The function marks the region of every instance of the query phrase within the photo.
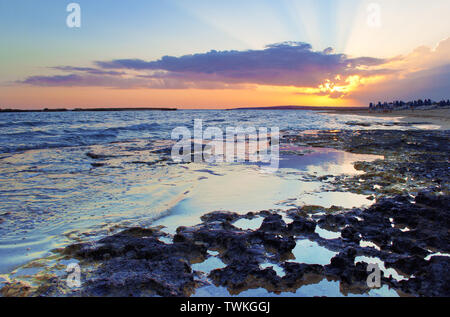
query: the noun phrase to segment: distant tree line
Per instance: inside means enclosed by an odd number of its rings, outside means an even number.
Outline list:
[[[442,100],[437,102],[430,99],[420,99],[406,102],[397,100],[392,102],[386,102],[370,103],[369,106],[370,111],[384,111],[403,110],[414,109],[427,106],[441,107],[450,106],[450,100]]]

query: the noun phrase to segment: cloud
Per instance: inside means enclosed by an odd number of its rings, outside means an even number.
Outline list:
[[[103,73],[100,70],[99,73],[95,72],[79,73],[73,73],[65,75],[37,76],[31,76],[22,81],[18,82],[22,84],[45,87],[109,87],[121,89],[144,87],[147,85],[147,81],[136,77],[125,77]]]
[[[87,73],[93,75],[99,75],[118,76],[126,74],[124,73],[126,72],[111,71],[107,71],[95,68],[89,67],[83,67],[63,66],[56,66],[54,67],[49,67],[52,69],[58,70],[66,72],[80,72]]]
[[[104,72],[100,71],[82,71],[82,73],[73,73],[65,75],[35,76],[31,76],[16,83],[35,86],[46,87],[105,87],[119,89],[133,89],[137,88],[156,89],[243,89],[245,85],[231,84],[221,82],[201,81],[186,81],[185,79],[171,78],[166,78],[161,74],[157,73],[153,75],[141,75],[137,74],[131,75],[124,73],[125,75],[112,74],[109,72]],[[73,68],[67,67],[68,70]]]
[[[329,48],[321,52],[313,51],[310,44],[299,42],[285,42],[266,46],[263,50],[231,51],[212,51],[205,53],[180,56],[182,57],[165,56],[158,60],[152,61],[146,61],[138,59],[121,59],[109,61],[99,61],[94,64],[103,69],[125,69],[138,71],[159,70],[166,71],[165,78],[182,78],[193,81],[203,80],[233,83],[246,83],[283,86],[316,86],[320,84],[327,78],[333,78],[338,75],[345,76],[362,75],[368,71],[366,68],[383,64],[386,60],[368,57],[350,58],[343,54],[336,54]]]
[[[450,37],[440,42],[434,49],[424,46],[419,47],[407,55],[394,57],[384,65],[396,71],[384,75],[382,80],[372,84],[360,87],[360,89],[354,91],[349,95],[366,103],[372,101],[398,100],[396,99],[410,100],[420,98],[429,98],[435,100],[448,99],[450,91]]]
[[[220,51],[212,50],[208,52],[181,56],[165,56],[159,59],[147,61],[139,59],[122,59],[94,62],[94,67],[57,66],[51,68],[64,73],[48,76],[31,76],[19,83],[40,86],[92,86],[118,88],[175,89],[247,89],[261,85],[270,86],[293,87],[298,91],[293,94],[325,96],[332,98],[350,97],[365,102],[385,96],[392,96],[396,93],[406,95],[411,88],[426,95],[427,91],[434,91],[430,97],[448,94],[449,86],[448,76],[450,61],[450,38],[441,42],[435,49],[420,47],[407,55],[387,59],[362,56],[354,57],[336,53],[331,47],[321,51],[314,51],[310,44],[299,42],[287,42],[272,44],[260,50],[230,51]]]
[[[81,76],[74,74],[65,75],[43,76],[31,76],[24,80],[18,82],[20,83],[38,86],[75,86],[79,83],[82,78]]]

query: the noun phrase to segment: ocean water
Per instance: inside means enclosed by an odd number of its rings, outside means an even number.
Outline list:
[[[102,112],[70,112],[0,113],[0,153],[13,153],[25,150],[82,146],[137,139],[170,139],[170,133],[175,127],[184,126],[190,129],[193,128],[194,119],[202,119],[205,126],[211,126],[223,128],[229,126],[278,127],[282,130],[289,129],[303,130],[328,129],[363,129],[368,127],[357,127],[344,124],[349,121],[364,122],[368,119],[360,116],[326,114],[310,111],[268,111],[242,110],[226,111],[204,110],[180,110],[175,112],[146,111]],[[373,122],[384,122],[384,119],[376,118],[369,118]]]
[[[373,160],[380,157],[353,154],[327,149],[306,149],[303,156],[281,155],[280,168],[276,173],[265,174],[255,165],[239,163],[233,164],[209,164],[205,163],[175,164],[160,163],[173,143],[170,139],[172,129],[182,126],[193,129],[194,119],[202,119],[204,128],[214,126],[224,129],[229,126],[278,127],[282,130],[363,129],[368,127],[346,125],[348,121],[385,122],[385,119],[345,115],[325,114],[309,111],[239,111],[186,110],[173,112],[142,111],[108,112],[0,113],[0,274],[8,274],[32,260],[50,256],[52,250],[75,242],[94,240],[126,227],[135,226],[163,225],[168,233],[173,233],[179,225],[196,225],[203,214],[218,210],[226,210],[242,213],[271,209],[282,211],[303,204],[328,206],[336,205],[348,208],[371,204],[366,196],[349,193],[323,192],[321,182],[308,180],[308,175],[359,173],[353,167],[352,163],[361,160]]]

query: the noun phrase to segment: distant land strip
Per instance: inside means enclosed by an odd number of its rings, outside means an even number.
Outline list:
[[[40,109],[0,109],[0,112],[60,112],[71,111],[75,112],[92,111],[100,112],[113,111],[175,111],[179,109],[175,108],[141,108],[136,108],[82,108],[68,109],[64,108],[48,109],[50,108]]]

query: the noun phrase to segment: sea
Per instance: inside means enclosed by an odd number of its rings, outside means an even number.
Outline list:
[[[22,268],[31,261],[52,257],[53,250],[81,241],[93,241],[127,227],[163,225],[168,234],[173,234],[177,227],[198,224],[205,213],[222,210],[244,213],[263,210],[286,210],[295,206],[310,204],[328,207],[335,205],[347,208],[371,205],[366,196],[352,193],[324,191],[322,183],[310,180],[309,175],[349,174],[360,173],[353,168],[353,161],[374,160],[381,157],[348,153],[331,149],[304,148],[301,156],[282,155],[279,170],[275,173],[262,173],[256,165],[241,163],[211,163],[171,164],[167,160],[168,150],[174,142],[170,136],[176,127],[194,128],[194,120],[202,120],[203,127],[217,127],[224,131],[228,127],[278,127],[282,133],[299,133],[303,131],[369,129],[410,129],[418,126],[402,127],[385,124],[399,121],[398,117],[387,119],[352,115],[334,114],[315,111],[245,110],[180,110],[176,111],[114,111],[96,112],[85,111],[0,113],[0,283],[14,277],[31,273]],[[337,286],[317,285],[314,295],[340,294]],[[200,290],[197,295],[219,295],[226,291],[216,288],[212,290]],[[300,294],[311,293],[304,289]]]

